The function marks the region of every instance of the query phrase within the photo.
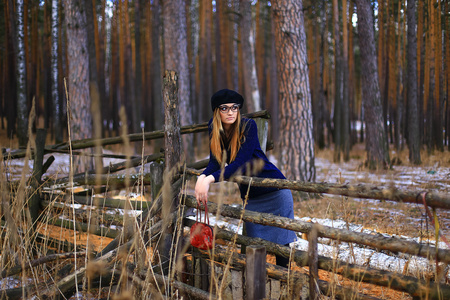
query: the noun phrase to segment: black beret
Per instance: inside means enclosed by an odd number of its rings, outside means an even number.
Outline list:
[[[227,89],[223,89],[218,91],[212,95],[211,100],[212,111],[214,112],[214,110],[218,107],[223,104],[230,103],[234,103],[239,104],[240,108],[242,108],[244,101],[244,97],[235,91]]]

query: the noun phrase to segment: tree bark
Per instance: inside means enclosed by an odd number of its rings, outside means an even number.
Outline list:
[[[408,36],[407,55],[408,59],[407,72],[408,84],[407,88],[408,102],[408,137],[409,159],[412,164],[418,165],[421,163],[420,148],[420,130],[418,118],[418,100],[417,79],[418,81],[417,72],[417,52],[416,23],[416,0],[408,0],[407,5]]]
[[[245,106],[248,112],[253,112],[261,110],[260,95],[258,85],[258,80],[256,70],[255,61],[254,36],[252,22],[252,9],[251,0],[240,0],[239,9],[240,7],[241,17],[240,28],[241,32],[242,58],[242,63],[243,69],[242,69],[244,89]]]
[[[69,71],[68,78],[69,101],[71,117],[69,117],[71,129],[71,139],[75,140],[77,139],[90,138],[92,134],[91,100],[89,94],[89,61],[87,45],[86,20],[79,2],[74,0],[70,0],[65,3],[65,12],[67,28],[68,42]],[[81,172],[87,169],[92,169],[92,161],[78,161],[77,158],[74,164],[75,172]]]
[[[178,73],[178,96],[180,116],[180,125],[192,124],[192,106],[189,102],[190,97],[189,80],[188,60],[187,55],[187,41],[186,18],[184,5],[184,1],[180,0],[169,0],[163,1],[163,5],[164,41],[164,62],[166,70],[172,70]],[[183,147],[186,160],[189,161],[191,151],[188,150],[192,143],[192,137],[185,136],[183,139]]]
[[[365,71],[361,73],[362,80],[362,84],[364,107],[364,116],[366,128],[366,141],[367,161],[368,167],[372,169],[381,168],[385,168],[390,164],[387,140],[383,122],[383,116],[380,91],[378,81],[378,74],[376,62],[375,44],[374,35],[371,6],[369,0],[354,0],[357,6],[358,20],[359,41],[361,54],[361,69]]]
[[[198,98],[195,105],[198,111],[199,120],[207,120],[211,117],[210,98],[213,93],[212,86],[213,88],[212,63],[212,2],[208,0],[200,0],[199,3],[199,31],[198,54],[198,77],[197,75]]]
[[[53,132],[55,140],[58,143],[62,142],[62,126],[60,117],[61,115],[61,109],[60,105],[58,80],[59,76],[58,59],[59,24],[59,5],[58,1],[52,1],[52,32],[51,39],[52,44],[51,57],[51,93],[53,113],[52,119],[53,121]]]
[[[162,76],[163,74],[161,70],[161,53],[160,49],[161,45],[160,41],[161,33],[161,12],[160,1],[154,1],[151,5],[152,12],[151,35],[151,39],[152,55],[150,65],[151,63],[151,71],[150,75],[152,79],[151,84],[152,90],[152,114],[148,114],[151,118],[147,119],[151,126],[150,125],[151,130],[155,130],[162,129],[158,127],[164,123],[164,114],[162,92]]]
[[[13,36],[15,39],[16,61],[16,82],[17,92],[17,121],[17,133],[19,140],[19,146],[26,146],[28,139],[28,113],[26,79],[25,51],[24,44],[24,22],[23,18],[24,13],[23,11],[24,7],[23,0],[16,0],[15,13],[15,19],[16,25],[11,28],[15,28]]]
[[[306,181],[315,181],[314,151],[314,141],[312,131],[313,122],[312,117],[311,99],[308,75],[308,69],[306,53],[306,41],[301,0],[292,1],[282,0],[273,1],[273,9],[274,23],[276,30],[276,38],[278,81],[280,96],[280,150],[280,166],[286,177]]]
[[[341,54],[341,50],[339,18],[338,0],[333,0],[333,28],[334,50],[335,72],[335,78],[334,107],[335,105],[333,121],[334,125],[333,129],[334,143],[335,144],[333,160],[335,162],[340,162],[341,157],[342,145],[342,131],[343,117],[342,113],[343,105],[342,101],[343,81],[343,58]]]

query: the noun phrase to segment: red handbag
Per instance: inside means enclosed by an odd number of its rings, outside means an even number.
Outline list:
[[[210,250],[213,246],[213,232],[212,228],[209,224],[209,219],[207,206],[205,206],[205,223],[201,223],[201,217],[200,210],[197,206],[196,223],[191,227],[190,232],[190,241],[191,245],[202,250]]]

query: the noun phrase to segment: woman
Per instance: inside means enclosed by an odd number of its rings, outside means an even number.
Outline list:
[[[209,122],[210,146],[210,160],[208,165],[196,182],[195,195],[198,203],[203,202],[206,206],[209,187],[211,183],[217,182],[221,179],[227,180],[238,171],[242,174],[247,174],[251,170],[258,169],[258,173],[250,175],[257,177],[281,179],[285,179],[284,175],[267,158],[260,146],[257,133],[257,127],[254,120],[242,118],[239,111],[243,104],[244,100],[240,94],[232,90],[224,89],[215,93],[211,98],[213,117]],[[248,194],[246,210],[268,213],[294,219],[293,202],[291,191],[286,189],[255,187],[240,184],[241,199],[245,200]],[[251,237],[257,237],[283,245],[287,245],[296,240],[295,232],[285,229],[246,222],[247,235]],[[286,257],[276,256],[277,265],[287,266],[289,261]],[[223,170],[220,167],[227,164]]]

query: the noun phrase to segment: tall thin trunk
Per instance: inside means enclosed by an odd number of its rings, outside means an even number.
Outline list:
[[[111,110],[109,117],[108,123],[110,124],[108,128],[111,134],[113,130],[117,136],[119,133],[119,117],[120,97],[121,91],[120,78],[118,74],[120,71],[120,47],[119,42],[120,20],[120,13],[119,4],[115,2],[111,25],[111,38],[110,42],[111,54],[110,64],[109,93],[109,98]]]
[[[364,111],[366,130],[366,140],[367,162],[369,168],[384,168],[389,165],[389,157],[388,146],[383,123],[383,119],[381,97],[378,81],[378,73],[376,59],[374,33],[372,11],[369,0],[355,0],[357,7],[359,42],[361,54],[361,69],[365,71],[361,72],[364,107]]]
[[[315,181],[314,148],[314,140],[312,130],[312,117],[311,100],[306,52],[306,40],[304,24],[304,19],[301,0],[290,1],[286,0],[278,0],[273,2],[273,12],[276,37],[278,80],[280,96],[280,118],[281,122],[280,131],[280,162],[281,168],[287,178],[305,181]]]
[[[184,0],[169,0],[163,2],[163,12],[164,24],[163,28],[164,32],[164,62],[166,70],[171,70],[177,72],[178,76],[179,84],[178,96],[179,100],[179,108],[181,113],[181,125],[192,124],[192,114],[191,103],[189,103],[190,96],[189,83],[189,76],[187,50],[187,39],[186,18],[184,4]],[[185,135],[183,138],[183,149],[187,161],[190,161],[190,152],[188,149],[192,143],[192,136]]]
[[[269,19],[270,36],[269,40],[270,46],[270,52],[267,56],[269,70],[267,99],[266,106],[275,117],[276,118],[271,118],[271,123],[272,137],[274,142],[278,144],[279,140],[279,117],[279,104],[278,102],[279,98],[278,89],[277,66],[276,56],[275,39],[276,34],[275,30],[272,11],[269,15],[270,21]]]
[[[438,84],[435,79],[436,69],[436,43],[436,12],[433,0],[428,0],[429,24],[429,55],[427,55],[428,59],[429,69],[429,82],[427,114],[428,141],[428,151],[431,152],[437,146],[436,141],[437,141],[435,129],[436,123],[439,121],[434,119],[438,114],[438,103],[434,100],[436,100],[436,84]]]
[[[135,98],[136,104],[134,108],[136,120],[134,120],[135,128],[135,132],[138,132],[140,128],[140,123],[142,119],[143,114],[141,114],[142,110],[143,95],[142,88],[142,71],[141,44],[141,21],[142,23],[141,10],[143,9],[143,5],[140,0],[135,0],[135,27],[135,62],[134,82]]]
[[[153,1],[152,8],[152,19],[151,28],[152,32],[151,43],[152,50],[151,65],[152,91],[153,122],[152,127],[154,129],[162,129],[164,122],[164,115],[162,94],[162,90],[161,53],[160,49],[161,45],[160,41],[161,33],[160,29],[161,23],[161,10],[160,6],[159,1]]]
[[[243,76],[245,104],[248,112],[252,112],[261,110],[260,96],[259,92],[257,75],[256,71],[254,49],[254,36],[252,22],[252,15],[251,0],[240,0],[240,11],[242,15],[240,30],[241,29],[242,58],[243,66],[242,72]]]
[[[5,86],[10,87],[5,90],[4,98],[5,100],[5,107],[7,118],[7,130],[8,138],[12,139],[17,132],[16,128],[17,112],[17,91],[16,87],[17,83],[15,71],[16,67],[15,48],[14,44],[15,40],[13,32],[15,27],[15,19],[13,11],[13,0],[5,1],[6,5],[5,12],[6,38],[5,45],[6,52],[5,57],[5,69],[4,73],[5,79]]]
[[[90,106],[93,122],[93,131],[92,136],[99,140],[102,136],[102,117],[101,102],[98,81],[98,72],[96,54],[96,35],[97,27],[95,26],[96,22],[94,19],[96,15],[92,0],[85,0],[86,27],[87,35],[87,45],[89,64],[89,93],[91,101],[91,108]],[[94,151],[96,155],[95,160],[95,167],[97,172],[100,172],[103,167],[103,161],[101,157],[102,151],[101,145],[94,148]]]
[[[348,28],[347,5],[347,0],[342,0],[342,14],[343,36],[343,50],[342,73],[342,80],[343,84],[342,97],[342,109],[341,146],[341,150],[343,154],[344,161],[348,161],[350,157],[350,118],[349,93],[348,84],[349,80],[348,61]]]
[[[227,87],[226,80],[226,65],[225,52],[227,48],[227,43],[225,42],[224,31],[225,25],[227,21],[226,8],[227,10],[227,1],[216,1],[216,8],[214,20],[215,20],[215,46],[216,68],[215,76],[216,80],[215,85],[215,90],[219,90]]]
[[[212,14],[212,2],[208,0],[200,0],[199,25],[199,49],[198,47],[199,55],[199,75],[197,79],[199,82],[197,83],[198,91],[198,105],[200,118],[204,120],[208,119],[211,114],[210,106],[210,102],[209,100],[213,92],[212,89],[213,84],[212,71],[212,34],[211,30]]]
[[[19,146],[26,146],[28,139],[28,135],[27,131],[28,127],[28,112],[27,108],[26,85],[26,72],[25,59],[24,36],[23,9],[23,0],[16,0],[15,15],[15,20],[16,24],[14,33],[16,41],[15,50],[16,48],[16,71],[17,93],[17,105],[18,119],[17,133],[19,140]]]
[[[42,59],[43,81],[42,87],[43,91],[43,97],[42,103],[44,119],[44,128],[49,128],[52,126],[50,124],[52,112],[51,89],[51,59],[51,55],[47,55],[51,52],[52,47],[51,44],[51,11],[52,9],[50,1],[46,1],[44,5],[44,27],[43,46]]]
[[[403,65],[402,44],[402,38],[404,34],[402,31],[403,27],[404,18],[401,18],[401,12],[403,1],[398,1],[397,20],[397,53],[396,57],[397,65],[397,81],[396,100],[395,121],[394,125],[395,141],[395,146],[398,151],[402,150],[403,146],[403,131],[402,133],[403,125],[403,75]]]
[[[407,88],[408,102],[408,136],[409,158],[410,162],[414,164],[421,164],[420,151],[420,135],[419,131],[420,129],[418,119],[418,105],[417,82],[417,70],[418,66],[416,62],[417,61],[416,30],[416,21],[415,10],[416,0],[408,0],[407,4],[408,38],[407,54],[408,58],[407,70],[408,84]]]
[[[260,102],[263,107],[266,99],[266,92],[267,72],[266,55],[267,25],[267,15],[266,17],[267,8],[266,10],[267,5],[266,1],[258,1],[255,6],[255,47],[255,56],[256,76],[258,80],[258,88],[260,95]]]
[[[423,61],[422,56],[424,48],[423,44],[424,15],[424,1],[418,1],[418,5],[417,14],[418,18],[417,27],[417,50],[416,48],[417,56],[417,83],[418,91],[417,89],[418,99],[418,112],[419,132],[420,142],[422,145],[422,138],[424,130],[424,111],[423,107],[424,97],[424,90],[423,86],[424,82],[424,74]]]
[[[334,119],[333,117],[334,125],[334,144],[335,142],[334,156],[333,158],[335,162],[339,162],[341,157],[342,141],[342,87],[343,83],[342,72],[342,59],[340,41],[339,16],[338,0],[333,0],[333,17],[334,39],[335,73],[335,98]]]
[[[450,18],[447,17],[444,25],[445,27],[445,50],[446,48],[445,54],[446,58],[445,67],[445,87],[444,91],[446,96],[445,103],[446,101],[446,131],[447,143],[449,150],[450,148],[450,92]],[[444,11],[448,13],[450,10],[450,4],[446,1]]]
[[[442,124],[442,115],[443,117],[442,108],[442,96],[441,98],[442,90],[441,61],[442,41],[441,18],[441,1],[437,1],[437,8],[432,2],[432,13],[434,13],[434,34],[435,44],[434,42],[435,52],[434,56],[435,58],[435,68],[434,66],[435,75],[434,82],[435,80],[434,94],[433,92],[434,98],[435,108],[434,112],[433,121],[434,143],[437,150],[442,151],[444,150],[442,136],[443,129]]]
[[[68,41],[68,50],[69,64],[68,83],[70,110],[72,118],[70,118],[71,132],[71,136],[72,140],[83,139],[92,137],[92,128],[91,101],[89,93],[89,61],[87,45],[86,20],[84,13],[80,6],[82,4],[74,0],[70,0],[65,3],[65,11]],[[82,172],[93,168],[93,161],[84,157],[76,157],[74,164],[75,172]]]
[[[51,89],[53,109],[53,130],[54,134],[55,142],[58,143],[62,142],[62,126],[60,117],[61,113],[60,108],[61,110],[60,104],[58,82],[59,73],[58,62],[58,58],[59,24],[59,5],[58,1],[52,1],[52,34],[51,36],[52,40],[51,63],[51,84],[52,88]]]
[[[349,44],[348,55],[349,53],[348,67],[349,71],[348,84],[348,93],[350,112],[350,121],[353,126],[351,126],[351,144],[355,144],[357,141],[357,130],[356,121],[361,120],[360,113],[360,105],[356,103],[356,99],[355,95],[356,91],[355,61],[353,33],[353,24],[354,4],[353,0],[349,0],[349,19],[348,24],[349,32],[348,37],[349,41],[348,46]]]

